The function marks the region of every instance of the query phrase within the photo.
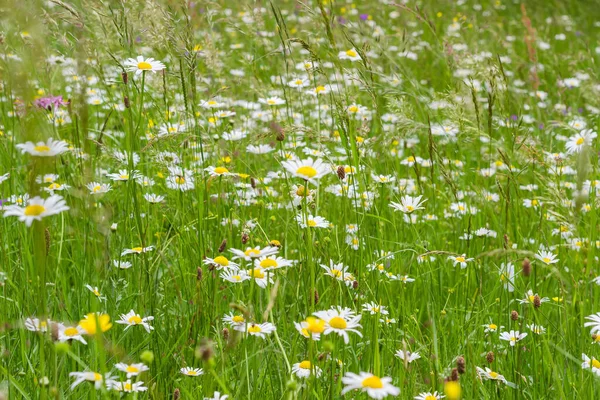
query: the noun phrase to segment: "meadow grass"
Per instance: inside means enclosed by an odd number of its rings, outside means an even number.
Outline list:
[[[600,23],[596,2],[566,1],[308,1],[27,1],[5,0],[0,6],[0,207],[5,218],[0,218],[0,399],[92,398],[259,399],[415,398],[420,399],[592,399],[600,395],[600,335],[598,257],[598,158]]]

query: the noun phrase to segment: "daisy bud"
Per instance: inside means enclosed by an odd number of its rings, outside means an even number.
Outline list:
[[[523,276],[528,277],[530,276],[531,272],[531,263],[529,259],[527,258],[526,257],[523,261],[522,266],[522,272]]]
[[[154,354],[153,352],[149,350],[146,350],[142,352],[140,356],[140,360],[144,362],[146,364],[152,364],[154,360]]]
[[[339,166],[337,170],[337,175],[340,180],[344,180],[346,176],[345,170],[343,166]]]
[[[453,368],[451,372],[451,374],[449,378],[450,381],[458,381],[459,377],[459,376],[457,368]]]
[[[122,80],[125,85],[129,84],[128,83],[128,74],[125,72],[123,72],[122,75]]]
[[[253,176],[252,178],[251,176],[250,183],[252,188],[255,189],[256,189],[256,181]]]
[[[222,334],[224,341],[228,341],[229,339],[229,335],[230,333],[228,328],[224,328],[223,327]]]
[[[221,253],[226,249],[227,244],[227,240],[225,238],[221,243],[218,249],[218,252]]]
[[[494,362],[494,353],[491,351],[486,354],[486,358],[487,362],[491,364],[492,363]]]
[[[50,232],[48,228],[45,228],[44,235],[45,233],[46,256],[49,252],[51,241],[51,237]]]
[[[173,400],[179,400],[180,398],[180,391],[177,387],[174,391],[173,396]]]
[[[518,320],[519,316],[518,312],[514,310],[510,312],[512,313],[511,314],[510,316],[511,320],[516,321]]]
[[[539,308],[541,305],[541,300],[539,296],[539,295],[535,294],[533,302],[534,308]]]
[[[128,96],[124,96],[124,104],[126,108],[130,108],[130,101]]]
[[[197,267],[197,280],[200,281],[202,280],[203,275],[201,267]]]
[[[246,244],[249,240],[250,238],[248,234],[244,232],[243,234],[242,232],[242,236],[241,238],[242,244]]]
[[[457,359],[456,363],[457,365],[457,370],[459,374],[464,374],[466,370],[466,364],[465,360],[463,356],[459,356]]]
[[[292,379],[291,379],[286,383],[286,387],[287,391],[291,392],[295,392],[298,388],[298,385],[296,381]]]

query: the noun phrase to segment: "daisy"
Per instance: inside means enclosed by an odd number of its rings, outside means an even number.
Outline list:
[[[517,300],[520,304],[524,304],[528,303],[533,304],[535,300],[535,296],[539,297],[537,293],[535,295],[532,290],[528,290],[528,291],[525,295],[525,299],[517,299]],[[544,303],[549,301],[551,300],[547,297],[542,297],[544,298],[540,298],[540,303]]]
[[[508,332],[502,332],[499,337],[502,340],[508,341],[509,342],[511,347],[515,346],[516,342],[517,342],[525,338],[528,334],[526,333],[521,333],[517,331],[512,330]]]
[[[16,147],[21,150],[22,153],[27,153],[33,156],[37,156],[48,157],[59,155],[65,152],[69,151],[69,145],[64,141],[56,141],[52,138],[49,138],[47,142],[40,141],[36,144],[29,141],[23,144],[17,144]]]
[[[343,265],[343,263],[335,264],[332,259],[329,264],[329,266],[321,264],[319,265],[326,271],[324,275],[332,277],[340,281],[344,281],[345,276],[348,272],[347,271],[348,267]]]
[[[269,256],[276,254],[279,250],[279,248],[275,246],[268,246],[262,249],[258,246],[254,248],[248,247],[243,251],[238,249],[232,248],[230,250],[234,255],[232,258],[233,260],[242,259],[246,261],[251,261],[254,259]]]
[[[343,395],[350,391],[357,389],[361,390],[361,392],[366,392],[369,397],[375,399],[383,399],[389,395],[394,396],[398,396],[401,390],[391,384],[393,378],[387,377],[382,378],[367,372],[360,372],[358,375],[348,371],[342,378],[342,382],[345,386],[341,393]]]
[[[320,340],[320,336],[325,330],[325,321],[321,319],[310,316],[300,323],[294,322],[295,327],[300,334],[306,338],[310,338],[316,341]]]
[[[114,381],[110,383],[110,388],[116,391],[129,393],[130,392],[139,392],[146,391],[149,389],[144,386],[144,382],[139,381],[134,383],[133,384],[129,378],[128,380],[124,382]]]
[[[24,323],[25,328],[29,331],[36,332],[47,332],[48,328],[52,321],[48,319],[44,320],[41,320],[37,318],[30,317],[25,320]]]
[[[139,254],[148,252],[152,251],[155,248],[152,244],[151,246],[145,247],[135,247],[130,249],[126,249],[122,251],[121,256],[124,256],[130,254]]]
[[[117,173],[112,173],[106,174],[107,177],[114,181],[128,181],[130,178],[130,174],[126,169],[122,169]],[[133,172],[133,179],[137,179],[139,177],[139,173],[136,169]]]
[[[437,391],[433,393],[429,392],[423,392],[419,394],[420,395],[414,397],[415,400],[439,400],[445,397],[444,395],[440,394],[439,395]]]
[[[66,342],[72,340],[76,340],[84,344],[87,344],[87,342],[82,335],[86,333],[84,329],[79,326],[72,327],[63,325],[64,324],[58,324],[58,338],[59,342]]]
[[[497,332],[499,328],[498,325],[497,325],[493,323],[489,323],[481,326],[484,328],[484,333]],[[504,327],[499,327],[502,328]]]
[[[310,156],[309,158],[301,160],[290,160],[282,162],[282,166],[293,176],[298,177],[310,182],[314,183],[331,171],[330,167],[323,162],[322,160],[318,159],[313,160]]]
[[[252,279],[245,270],[240,270],[236,268],[229,268],[224,270],[220,273],[220,277],[224,280],[233,283],[240,283]]]
[[[109,184],[104,184],[96,182],[91,182],[86,185],[87,188],[90,192],[90,194],[101,194],[106,193],[111,190],[111,185]]]
[[[264,270],[275,269],[286,267],[293,265],[293,262],[284,258],[275,256],[265,256],[254,260],[255,267],[260,268]]]
[[[106,300],[106,297],[103,297],[100,292],[98,288],[99,287],[93,287],[90,285],[86,284],[85,287],[91,292],[101,301]]]
[[[418,352],[411,353],[411,352],[400,349],[395,354],[395,356],[399,358],[409,364],[416,360],[421,358],[421,357]]]
[[[44,200],[38,196],[30,199],[26,207],[21,207],[17,205],[12,205],[5,207],[4,217],[13,216],[17,216],[20,221],[25,222],[26,226],[30,227],[34,220],[40,221],[44,217],[61,213],[61,212],[69,210],[64,199],[59,195],[53,195]]]
[[[535,256],[535,258],[541,261],[545,264],[548,265],[558,263],[559,259],[556,258],[556,255],[549,251],[543,250],[541,248]]]
[[[221,395],[221,393],[217,391],[215,391],[212,397],[205,397],[204,400],[227,400],[229,397],[229,395]]]
[[[215,267],[218,269],[225,268],[237,268],[238,264],[232,261],[221,255],[220,255],[214,258],[205,257],[203,261],[204,264],[207,265]]]
[[[118,370],[126,373],[126,377],[129,378],[137,376],[143,372],[148,371],[149,367],[142,363],[129,364],[123,363],[117,363],[114,367]]]
[[[135,72],[135,75],[139,75],[146,71],[150,71],[154,73],[162,70],[166,68],[162,62],[154,60],[153,58],[148,58],[146,59],[142,56],[138,56],[136,59],[130,58],[124,62],[125,69],[130,72]]]
[[[273,284],[273,273],[269,272],[269,271],[259,267],[258,268],[250,269],[246,270],[247,276],[251,279],[261,288],[266,288],[268,284]]]
[[[358,323],[363,315],[356,315],[350,308],[344,308],[337,306],[325,311],[319,311],[314,313],[315,316],[325,321],[325,325],[324,336],[332,333],[336,333],[344,338],[344,343],[349,344],[349,337],[348,332],[356,333],[360,338],[362,335],[358,329],[363,327]]]
[[[412,213],[414,211],[419,210],[425,208],[421,206],[426,200],[421,200],[423,196],[417,196],[413,197],[408,195],[402,197],[400,203],[391,202],[390,207],[394,208],[395,211],[401,211],[406,214]]]
[[[539,335],[546,333],[546,329],[543,326],[534,324],[528,324],[527,326],[532,332],[533,333]]]
[[[458,265],[460,265],[461,269],[463,269],[467,267],[468,262],[475,260],[472,258],[466,258],[466,254],[463,254],[459,256],[449,256],[448,259],[453,261],[453,265],[454,267]]]
[[[591,327],[591,334],[596,334],[600,332],[600,311],[599,313],[593,314],[585,317],[585,319],[589,321],[584,323],[584,327]]]
[[[194,377],[199,376],[204,374],[204,373],[203,369],[199,368],[185,367],[180,369],[180,373],[187,376]]]
[[[161,195],[151,194],[152,193],[148,193],[144,194],[144,199],[150,203],[153,204],[157,204],[163,202],[165,199],[165,197]]]
[[[132,326],[140,325],[144,327],[149,334],[154,328],[148,323],[155,318],[152,316],[145,317],[143,318],[134,312],[134,310],[130,310],[130,312],[126,314],[121,314],[120,320],[114,321],[118,324],[128,325],[124,328],[126,330]]]
[[[515,273],[513,264],[509,262],[508,264],[502,263],[499,272],[500,276],[500,280],[503,284],[504,288],[510,292],[514,292],[514,281]]]
[[[301,214],[296,216],[296,219],[299,224],[301,228],[308,228],[306,227],[315,228],[328,228],[331,223],[324,218],[319,216],[314,216],[309,214],[306,218]]]
[[[238,331],[244,332],[244,331],[248,334],[252,336],[257,336],[263,339],[268,335],[275,331],[276,327],[271,323],[265,322],[266,323],[259,324],[253,323],[249,323],[244,326],[234,326],[234,329]]]
[[[230,312],[230,313],[222,318],[223,323],[230,325],[231,327],[240,326],[244,326],[246,323],[245,317],[241,314],[236,314],[232,312]]]
[[[340,51],[338,54],[338,58],[341,60],[349,60],[353,62],[358,61],[362,59],[358,53],[355,48],[353,48],[346,51]]]
[[[271,106],[276,106],[285,104],[285,100],[275,96],[276,97],[262,98],[258,99],[259,103],[264,104]]]
[[[502,375],[498,373],[491,370],[490,368],[486,367],[483,369],[479,367],[476,367],[477,373],[480,379],[493,380],[499,381],[512,387],[515,387],[515,385],[507,381],[505,377]]]
[[[128,269],[132,267],[132,263],[127,261],[125,261],[113,260],[113,263],[114,267],[121,269]]]
[[[590,359],[587,355],[583,354],[582,355],[582,359],[583,361],[581,365],[583,370],[584,369],[590,369],[592,373],[593,373],[598,376],[600,376],[600,361],[595,358]]]
[[[293,364],[292,368],[292,372],[299,378],[304,379],[308,378],[311,374],[314,368],[314,373],[316,377],[320,377],[322,373],[322,369],[317,366],[313,366],[310,361],[306,360],[301,362]]]
[[[569,154],[581,152],[584,147],[588,147],[592,145],[592,140],[597,136],[596,132],[589,129],[584,129],[579,132],[570,138],[569,139],[566,144],[567,153]]]
[[[386,308],[385,306],[382,306],[374,302],[369,302],[371,303],[366,303],[362,305],[363,312],[368,312],[372,315],[379,314],[384,315],[388,315],[389,313]]]
[[[231,173],[227,168],[223,167],[218,167],[210,166],[204,169],[204,170],[209,173],[210,176],[231,176],[236,174]]]
[[[100,373],[88,371],[83,372],[70,372],[68,376],[75,378],[75,380],[70,387],[73,391],[75,387],[82,383],[86,381],[90,382],[94,384],[95,389],[100,389],[104,382],[112,382],[113,378],[108,373],[103,377]]]

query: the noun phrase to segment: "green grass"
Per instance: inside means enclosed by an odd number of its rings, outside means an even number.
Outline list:
[[[373,0],[358,2],[212,2],[132,1],[8,2],[0,6],[0,178],[3,215],[23,195],[49,197],[50,182],[38,183],[38,177],[54,173],[69,210],[26,224],[11,215],[0,219],[0,398],[117,398],[121,394],[85,381],[72,390],[70,372],[93,371],[126,381],[115,363],[145,363],[149,370],[131,378],[149,390],[125,395],[136,398],[211,398],[216,390],[232,399],[341,399],[344,374],[364,372],[390,378],[404,400],[434,390],[441,394],[463,357],[466,365],[458,379],[463,399],[590,399],[600,396],[596,373],[582,367],[581,354],[600,358],[585,317],[600,311],[597,285],[599,240],[597,216],[598,140],[593,138],[577,152],[567,153],[566,141],[580,133],[582,122],[593,132],[599,129],[598,26],[594,4],[572,0],[525,3],[410,1],[404,6]],[[278,255],[294,264],[265,272],[266,288],[251,279],[234,284],[219,277],[224,270],[204,261],[223,255],[247,271],[254,263],[234,259],[230,249],[273,249],[273,239],[281,243]],[[349,343],[333,332],[313,341],[302,336],[294,326],[314,313],[340,306],[361,314],[359,334],[349,332]],[[104,333],[83,335],[87,343],[58,340],[58,323],[75,327],[86,313],[109,314],[113,326]],[[323,160],[327,175],[307,183],[284,166],[287,158]],[[68,142],[69,150],[52,158],[22,153],[17,145],[51,138]],[[236,331],[222,319],[232,312],[250,322],[273,324],[277,329],[263,339]],[[126,74],[126,60],[140,55],[164,62],[164,71]],[[152,331],[115,323],[132,309],[142,317],[153,316]],[[423,208],[407,214],[392,208],[404,195],[423,196]],[[323,374],[303,379],[291,372],[293,364],[310,360]],[[348,283],[324,274],[331,261],[347,266]],[[38,99],[61,95],[69,104],[48,110],[35,106]],[[383,322],[362,307],[371,301],[385,307],[393,321]],[[501,373],[510,384],[478,378],[477,366]],[[26,319],[52,320],[46,333],[26,330]],[[549,299],[538,307],[518,302],[529,290]],[[560,260],[549,266],[534,257],[542,245]],[[512,330],[528,333],[513,347],[499,335]],[[512,293],[501,279],[501,267],[513,264]],[[326,228],[302,228],[312,214],[330,222]],[[112,184],[107,194],[90,194],[87,183]],[[400,349],[421,354],[410,365],[395,355]],[[179,373],[182,367],[203,368],[203,375],[191,378]],[[168,188],[169,180],[181,182],[195,184],[189,191]],[[464,254],[471,259],[464,270],[448,259]],[[248,145],[270,145],[271,151],[262,155],[248,151]],[[232,174],[210,177],[207,167],[224,167]],[[116,182],[106,175],[124,170],[130,179]],[[354,62],[337,56],[352,48],[360,59]],[[359,226],[354,249],[346,225]],[[273,95],[285,101],[279,106],[258,102]],[[242,140],[224,140],[224,133],[246,132]],[[123,250],[151,246],[146,253],[122,255]],[[143,197],[151,192],[165,198],[155,205]],[[379,265],[393,277],[415,279],[406,283],[369,267]],[[300,89],[286,85],[299,77],[307,83]],[[135,171],[155,183],[151,186],[133,178]],[[353,390],[344,398],[367,398],[368,394]],[[317,67],[307,72],[296,66],[313,61]],[[215,110],[201,105],[212,100],[224,104]],[[168,168],[175,157],[186,173]],[[547,332],[537,335],[528,326],[541,324]],[[113,262],[132,262],[129,269],[117,269]],[[388,184],[375,181],[379,173],[393,179]],[[477,236],[480,227],[494,231],[490,236]],[[84,286],[98,287],[102,300]],[[220,118],[217,113],[230,110],[236,114]],[[367,110],[357,118],[356,104]],[[448,399],[458,399],[447,386]],[[484,331],[493,322],[496,332]]]

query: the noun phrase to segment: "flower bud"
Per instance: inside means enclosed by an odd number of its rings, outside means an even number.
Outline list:
[[[541,305],[541,299],[539,295],[537,293],[534,297],[533,302],[534,308],[538,309]]]
[[[130,101],[128,96],[124,96],[124,104],[125,108],[130,108]]]
[[[494,353],[491,351],[489,351],[486,355],[486,359],[489,364],[493,363],[495,358],[494,357]]]
[[[514,310],[510,312],[512,313],[511,314],[510,316],[511,320],[516,321],[518,320],[519,316],[518,312]]]
[[[456,363],[457,365],[457,370],[459,374],[464,374],[466,370],[466,362],[463,356],[459,356],[457,359]]]
[[[218,252],[221,253],[226,249],[227,244],[227,240],[225,239],[224,238],[220,245],[218,249]]]
[[[346,174],[344,166],[339,166],[337,170],[337,175],[340,180],[344,180],[346,176]]]
[[[526,257],[523,261],[522,266],[522,275],[526,277],[529,277],[531,274],[531,263],[529,259],[527,258]]]
[[[180,389],[176,388],[173,393],[173,400],[179,400],[180,398]]]
[[[128,74],[126,72],[122,72],[122,80],[125,85],[129,84],[128,83]]]

